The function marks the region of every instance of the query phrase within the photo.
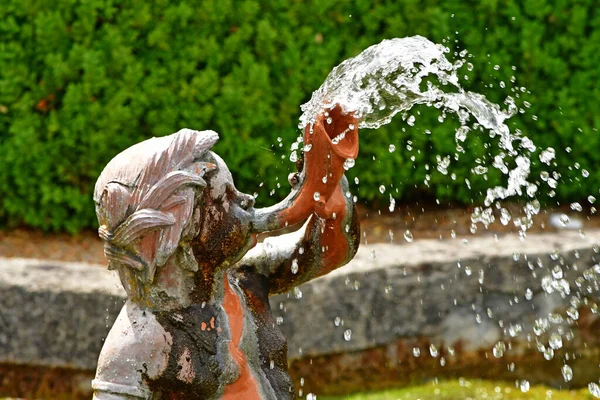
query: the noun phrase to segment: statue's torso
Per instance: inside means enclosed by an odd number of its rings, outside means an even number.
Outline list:
[[[224,300],[228,295],[178,308],[158,309],[144,309],[143,301],[138,303],[128,302],[129,307],[136,310],[130,315],[152,314],[154,324],[160,325],[153,329],[143,326],[146,332],[153,332],[168,337],[169,347],[165,357],[156,359],[152,348],[133,351],[140,358],[133,363],[141,372],[142,384],[155,394],[161,393],[161,399],[203,399],[256,398],[252,395],[245,396],[233,391],[245,390],[240,384],[245,370],[249,372],[247,382],[253,382],[265,399],[294,399],[292,383],[287,371],[287,344],[275,321],[270,309],[268,300],[269,290],[267,278],[251,269],[230,270],[225,276],[233,299],[237,299],[241,307],[241,315],[228,315],[228,308]],[[128,317],[126,321],[116,322],[105,346],[131,345],[129,341],[119,338],[119,332],[136,337],[136,317]],[[237,341],[232,336],[232,324],[237,317],[242,325],[241,336]],[[243,361],[236,357],[235,348],[231,348],[232,340],[243,355]],[[152,345],[151,341],[145,340],[135,346]],[[157,284],[164,279],[159,272]],[[250,386],[247,393],[257,393]],[[134,325],[124,329],[122,323]],[[191,278],[198,279],[192,274],[187,274]]]

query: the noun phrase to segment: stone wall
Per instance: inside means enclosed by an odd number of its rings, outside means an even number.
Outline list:
[[[593,246],[600,241],[600,233],[588,234],[584,239],[572,231],[554,235],[531,235],[525,242],[511,235],[497,240],[493,237],[476,238],[466,242],[459,239],[448,241],[423,240],[409,245],[380,244],[362,247],[353,261],[347,266],[301,287],[301,298],[293,292],[272,299],[272,306],[288,339],[291,358],[337,352],[355,351],[391,342],[398,338],[425,336],[434,341],[448,343],[462,341],[468,349],[484,348],[507,336],[511,326],[521,325],[524,331],[531,328],[534,319],[567,306],[569,297],[565,299],[558,293],[548,294],[541,286],[542,277],[552,276],[552,269],[558,265],[571,287],[572,295],[577,292],[574,282],[584,271],[597,263],[600,258]],[[351,331],[350,340],[343,336],[347,329]],[[526,297],[528,288],[532,293]]]
[[[411,243],[362,246],[355,259],[347,266],[307,284],[288,294],[272,297],[272,307],[282,330],[288,339],[290,363],[296,382],[304,377],[304,392],[330,393],[390,385],[439,376],[489,376],[540,381],[560,386],[565,384],[560,372],[565,352],[569,352],[574,374],[573,383],[581,385],[600,375],[597,362],[589,363],[592,358],[598,358],[598,318],[583,302],[595,299],[598,292],[597,275],[590,271],[599,259],[595,245],[600,242],[600,232],[590,232],[583,238],[575,231],[555,234],[531,235],[524,241],[512,236],[471,238],[440,241],[424,240]],[[91,377],[102,342],[123,303],[124,295],[116,276],[101,266],[25,259],[0,259],[0,395],[26,396],[36,392],[40,398],[60,398],[56,395],[48,395],[53,377],[62,375],[63,390],[80,393],[85,399],[87,378]],[[557,331],[562,333],[562,347],[556,349],[552,360],[546,361],[538,349],[537,341],[549,349],[549,336]],[[539,337],[532,328],[536,320],[553,314]],[[579,312],[578,318],[571,318],[574,309]],[[23,376],[32,382],[23,386]],[[570,305],[578,297],[582,304]]]
[[[512,380],[520,379],[549,384],[556,387],[583,386],[600,376],[600,318],[589,309],[598,295],[599,276],[589,270],[600,260],[596,244],[600,238],[596,231],[583,238],[578,233],[567,232],[555,235],[531,235],[525,242],[513,237],[444,241],[422,241],[408,245],[375,245],[363,248],[351,265],[303,286],[300,295],[292,293],[272,299],[272,307],[289,342],[289,353],[295,378],[304,378],[306,392],[335,393],[394,385],[438,377],[454,377],[465,376]],[[565,353],[574,378],[567,384],[560,370],[565,362]],[[550,335],[560,333],[561,348],[551,350]],[[581,298],[581,304],[572,308],[571,301]],[[540,352],[538,341],[546,350],[546,357]],[[540,330],[540,322],[549,324]]]

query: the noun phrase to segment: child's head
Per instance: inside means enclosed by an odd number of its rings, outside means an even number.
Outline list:
[[[237,191],[234,187],[232,177],[223,160],[209,150],[219,138],[213,131],[195,131],[184,129],[170,136],[150,139],[126,149],[109,162],[97,181],[94,194],[98,219],[100,225],[99,234],[105,242],[105,254],[111,268],[125,268],[140,271],[135,275],[145,283],[152,282],[157,267],[163,266],[178,249],[189,256],[193,248],[194,257],[184,257],[187,262],[200,264],[205,267],[214,267],[230,259],[236,258],[253,243],[251,232],[251,215],[248,211],[254,204],[253,198]]]

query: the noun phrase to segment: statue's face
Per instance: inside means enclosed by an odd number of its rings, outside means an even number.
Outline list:
[[[200,266],[204,268],[215,268],[226,262],[233,263],[243,256],[256,242],[256,237],[252,233],[252,208],[254,204],[254,198],[237,190],[234,185],[232,176],[224,161],[217,154],[211,153],[211,157],[207,161],[214,163],[218,168],[205,176],[207,184],[202,197],[200,228],[199,233],[192,243],[194,254]]]

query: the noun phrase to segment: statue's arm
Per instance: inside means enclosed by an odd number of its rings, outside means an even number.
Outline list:
[[[300,230],[287,234],[268,238],[249,252],[240,262],[245,265],[251,266],[269,278],[271,294],[286,292],[294,287],[314,278],[324,275],[348,263],[354,256],[358,248],[360,236],[359,220],[353,200],[345,194],[348,192],[348,183],[344,176],[328,204],[328,211],[320,213],[321,217],[314,212]]]

